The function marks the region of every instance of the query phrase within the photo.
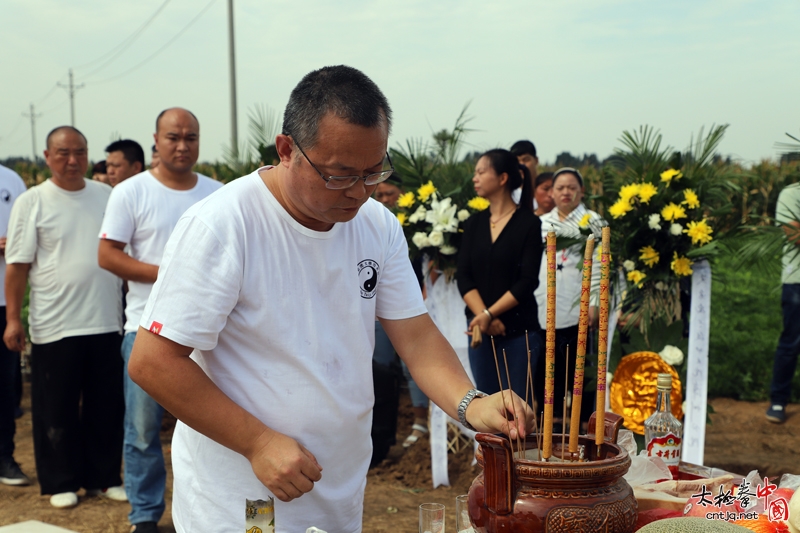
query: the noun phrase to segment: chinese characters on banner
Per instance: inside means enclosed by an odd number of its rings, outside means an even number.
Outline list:
[[[708,355],[710,323],[711,287],[711,270],[708,262],[704,260],[694,263],[692,278],[687,373],[684,396],[686,403],[684,427],[682,461],[703,465],[707,407],[708,363]]]
[[[751,491],[751,485],[745,478],[734,494],[733,488],[725,491],[723,485],[719,486],[718,494],[714,496],[712,489],[703,483],[701,493],[693,494],[685,512],[689,512],[692,506],[697,506],[707,510],[706,518],[710,520],[714,519],[731,521],[736,520],[754,520],[758,518],[758,514],[754,509],[758,500],[763,500],[764,505],[769,521],[774,522],[789,520],[789,510],[786,498],[772,496],[778,486],[769,482],[769,478],[765,478],[763,485],[758,484],[755,493]],[[693,516],[701,516],[697,514]]]

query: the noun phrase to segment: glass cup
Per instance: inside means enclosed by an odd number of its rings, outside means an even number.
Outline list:
[[[445,533],[445,505],[436,503],[425,503],[420,505],[419,510],[419,533]]]
[[[468,495],[466,494],[455,497],[456,505],[456,527],[458,533],[472,533],[473,530],[471,522],[469,518],[468,503]]]

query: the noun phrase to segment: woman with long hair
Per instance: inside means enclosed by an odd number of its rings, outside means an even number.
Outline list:
[[[538,284],[538,274],[543,251],[540,220],[532,211],[532,188],[528,170],[510,151],[499,149],[486,151],[477,161],[473,181],[476,194],[490,201],[489,208],[471,216],[465,223],[456,276],[459,290],[465,302],[469,334],[477,325],[485,339],[479,347],[469,349],[470,364],[478,389],[489,394],[500,391],[493,346],[496,351],[503,389],[509,389],[503,352],[507,361],[512,389],[521,397],[525,398],[528,358],[526,346],[526,331],[529,338],[532,373],[536,367],[543,345],[538,321],[536,299],[532,296]],[[519,205],[512,199],[512,193],[521,186],[522,192]]]

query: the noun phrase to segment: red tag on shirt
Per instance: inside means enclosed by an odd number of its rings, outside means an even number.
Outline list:
[[[149,329],[149,331],[158,335],[163,327],[161,323],[153,321]]]

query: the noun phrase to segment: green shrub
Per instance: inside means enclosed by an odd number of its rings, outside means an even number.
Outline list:
[[[731,259],[721,259],[717,265],[712,286],[708,397],[728,397],[751,401],[768,399],[774,353],[782,328],[782,314],[780,302],[780,277],[752,270],[734,270]],[[800,375],[796,374],[793,384],[792,401],[800,400]]]

